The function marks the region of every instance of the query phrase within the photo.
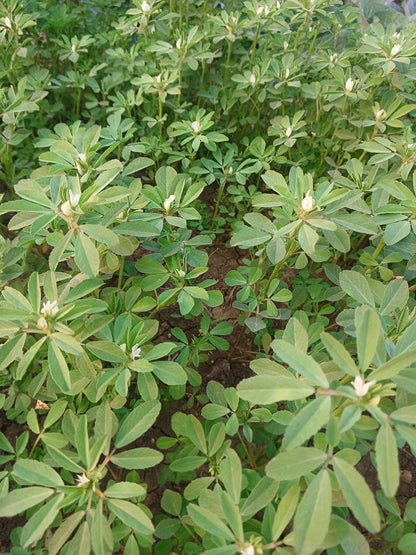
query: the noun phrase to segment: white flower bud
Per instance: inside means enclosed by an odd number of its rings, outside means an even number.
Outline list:
[[[288,136],[288,139],[291,135],[293,131],[294,130],[290,127],[288,127],[285,132],[287,138]]]
[[[182,278],[185,277],[186,273],[184,270],[180,269],[177,272],[178,276]]]
[[[345,92],[349,93],[350,92],[353,90],[355,83],[353,79],[352,78],[348,78],[345,84]]]
[[[337,53],[335,53],[331,55],[330,58],[329,57],[331,63],[335,63],[336,62],[338,57]]]
[[[140,358],[141,352],[141,348],[137,345],[139,344],[136,344],[132,347],[131,352],[131,356],[132,360],[136,360],[136,359]]]
[[[285,77],[287,80],[288,76],[289,78],[290,72],[289,68],[286,68],[285,73]]]
[[[78,153],[78,159],[83,163],[87,162],[86,161],[86,154],[84,153]]]
[[[313,210],[314,208],[314,200],[310,193],[310,191],[308,191],[302,201],[301,205],[302,209],[306,212],[309,212]]]
[[[55,299],[54,301],[48,301],[44,303],[43,304],[41,311],[40,311],[42,315],[46,317],[51,316],[55,316],[58,312],[59,310],[58,303]]]
[[[71,49],[71,50],[74,54],[76,50],[76,45],[74,44],[72,44]]]
[[[77,207],[79,203],[80,197],[81,196],[80,193],[73,193],[70,189],[69,191],[69,200],[71,207]]]
[[[124,354],[126,353],[126,344],[121,344],[120,347]]]
[[[161,82],[161,74],[158,74],[155,78],[156,82],[159,83]]]
[[[396,44],[392,47],[391,52],[391,57],[393,57],[397,55],[401,50],[401,46],[400,44]]]
[[[281,7],[280,1],[278,0],[276,0],[276,4],[275,4],[277,9],[280,9]]]
[[[155,32],[155,27],[156,26],[152,25],[150,26],[149,27],[149,33],[152,34]]]
[[[251,84],[255,84],[256,82],[256,75],[253,73],[251,74],[249,79]]]
[[[180,38],[178,38],[176,42],[176,46],[179,50],[181,47],[182,43],[182,39]]]
[[[39,329],[44,330],[48,328],[48,323],[46,319],[43,316],[39,318],[36,324],[36,327]]]
[[[168,212],[172,204],[175,200],[175,195],[171,194],[164,202],[164,208],[166,212]]]
[[[386,117],[386,113],[384,109],[381,109],[376,112],[376,120],[379,121],[382,119],[384,119]]]
[[[147,13],[151,11],[151,5],[150,7],[149,3],[145,0],[141,3],[141,8],[143,12],[143,13]]]
[[[192,128],[195,133],[199,133],[201,129],[201,126],[199,121],[196,120],[192,122],[191,125]]]
[[[11,21],[9,17],[7,15],[4,19],[4,22],[7,28],[8,27],[10,29],[12,28]]]
[[[68,217],[72,215],[73,211],[72,210],[71,204],[69,201],[65,201],[61,206],[61,211],[64,215]]]
[[[270,12],[270,10],[268,6],[265,6],[264,10],[264,14],[267,16]]]
[[[85,473],[81,474],[83,475],[77,475],[76,479],[78,488],[79,487],[83,487],[89,483],[90,481],[88,477],[87,477]]]
[[[368,392],[369,388],[375,384],[376,383],[375,379],[368,382],[365,382],[364,378],[360,376],[357,376],[351,383],[358,397],[362,397],[366,395]]]
[[[263,13],[264,9],[264,8],[265,7],[261,6],[256,10],[256,14],[259,15],[261,15]]]
[[[228,172],[230,175],[233,174],[233,169],[231,165],[228,169]]]
[[[283,46],[284,50],[286,51],[288,49],[289,45],[290,44],[286,41],[284,41]]]
[[[245,544],[244,548],[240,550],[240,555],[255,555],[255,549],[253,545],[249,544]]]

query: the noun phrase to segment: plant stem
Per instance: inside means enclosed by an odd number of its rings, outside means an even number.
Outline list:
[[[117,286],[119,290],[122,288],[123,277],[124,269],[125,258],[123,255],[121,258],[119,272],[118,278],[118,282]]]

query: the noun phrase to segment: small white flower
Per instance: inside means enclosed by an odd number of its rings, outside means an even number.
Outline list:
[[[164,205],[163,205],[166,212],[168,212],[172,204],[175,200],[175,195],[171,194],[164,202]]]
[[[311,195],[310,191],[308,191],[302,201],[301,206],[304,211],[309,212],[313,210],[314,208],[314,200],[312,196]]]
[[[256,75],[253,73],[251,74],[249,79],[251,84],[255,84],[256,82]]]
[[[244,548],[240,550],[240,554],[243,555],[255,555],[255,549],[253,545],[249,544],[245,544]]]
[[[61,206],[61,212],[66,216],[71,216],[73,212],[72,209],[70,201],[65,201]]]
[[[45,304],[44,302],[41,310],[41,314],[46,317],[51,316],[55,316],[58,312],[59,310],[58,303],[55,299],[54,301],[47,301]]]
[[[268,6],[265,6],[264,10],[264,14],[267,16],[270,12],[270,10]]]
[[[11,21],[9,17],[7,15],[4,19],[4,22],[7,28],[8,27],[10,29],[12,28]]]
[[[376,112],[376,120],[378,121],[385,118],[386,117],[386,113],[384,109],[381,109]]]
[[[125,352],[126,354],[126,344],[121,344],[120,347],[124,354]]]
[[[288,76],[289,78],[290,72],[289,68],[286,68],[285,73],[285,77],[287,80]]]
[[[132,360],[136,360],[136,359],[140,358],[141,352],[141,348],[137,345],[139,344],[136,344],[132,347],[131,352],[131,356]]]
[[[279,0],[276,0],[276,8],[279,9],[281,8],[281,5]]]
[[[79,487],[83,487],[90,482],[89,478],[87,477],[85,473],[81,474],[76,476],[77,486]]]
[[[294,130],[290,127],[288,127],[285,132],[287,138],[288,136],[288,139],[291,135],[293,131]]]
[[[48,323],[46,319],[43,316],[39,318],[36,324],[36,327],[39,329],[44,330],[48,328]]]
[[[256,10],[256,14],[259,15],[261,15],[263,13],[264,9],[264,8],[265,7],[261,6]]]
[[[348,78],[345,84],[345,92],[349,93],[350,92],[353,90],[355,83],[353,79],[352,78]]]
[[[150,26],[149,27],[149,33],[152,34],[155,32],[155,27],[156,26],[152,25]]]
[[[182,39],[180,38],[178,38],[176,42],[176,46],[179,50],[181,47],[182,43]]]
[[[394,34],[393,32],[392,38],[394,39],[398,39],[400,37],[400,33],[399,32],[395,32]]]
[[[186,273],[184,270],[181,269],[177,271],[178,276],[182,278],[185,277]]]
[[[335,53],[331,55],[330,58],[329,57],[331,63],[335,63],[337,61],[338,55],[339,54]]]
[[[233,169],[231,165],[228,169],[228,172],[230,175],[233,174]]]
[[[397,55],[401,50],[401,46],[400,44],[396,44],[392,47],[391,52],[391,57],[393,57]]]
[[[199,121],[196,120],[192,122],[191,125],[192,128],[195,133],[199,133],[201,129],[201,126]]]
[[[72,44],[71,49],[71,50],[74,54],[76,50],[76,45],[74,44]]]
[[[150,7],[149,3],[145,0],[141,3],[141,8],[143,12],[143,13],[147,13],[151,11],[151,5]]]
[[[284,41],[283,46],[284,50],[286,51],[288,49],[289,45],[290,44],[286,41]]]
[[[69,201],[72,207],[74,207],[78,206],[81,194],[79,193],[74,193],[73,191],[69,190]]]
[[[362,397],[366,395],[368,392],[369,388],[375,384],[376,383],[375,379],[368,382],[365,382],[364,378],[360,376],[357,376],[351,383],[358,397]]]
[[[237,22],[237,18],[236,16],[232,16],[231,19],[232,23],[235,25]]]
[[[157,83],[160,83],[161,81],[161,74],[160,74],[156,76],[155,79]]]
[[[124,214],[125,213],[121,212],[117,215],[117,219],[118,219],[120,220],[124,218]]]

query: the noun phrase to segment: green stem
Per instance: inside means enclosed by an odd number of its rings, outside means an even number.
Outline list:
[[[118,278],[118,282],[117,286],[119,290],[122,288],[123,277],[124,269],[125,258],[123,255],[121,258],[119,272]]]
[[[219,206],[222,198],[226,183],[226,180],[224,179],[219,188],[216,201],[215,207],[211,223],[211,225],[213,225],[217,217],[219,209]]]
[[[251,48],[251,54],[250,59],[253,61],[256,50],[256,48],[259,36],[260,28],[260,23],[258,23],[254,40],[253,41]]]

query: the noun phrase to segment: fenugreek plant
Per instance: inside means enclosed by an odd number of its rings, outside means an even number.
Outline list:
[[[416,90],[416,2],[317,0],[132,0],[73,2],[0,0],[0,338],[0,519],[0,551],[13,554],[200,554],[217,555],[410,554],[416,552],[416,491],[413,485],[416,450]]]

